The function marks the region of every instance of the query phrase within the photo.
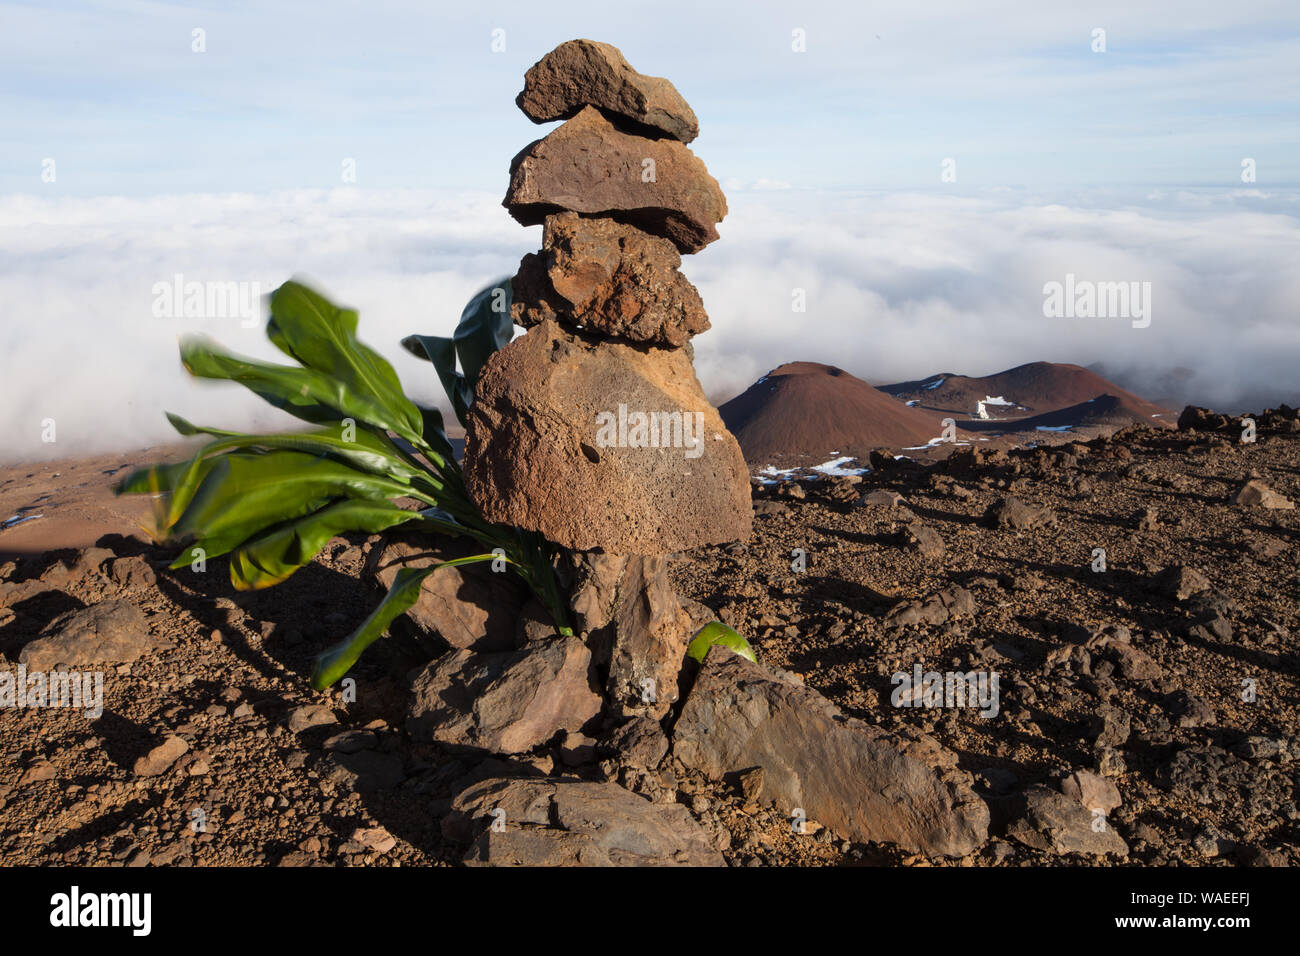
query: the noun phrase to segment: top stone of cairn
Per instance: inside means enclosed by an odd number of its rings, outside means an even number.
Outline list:
[[[619,50],[612,45],[585,39],[564,42],[545,56],[526,73],[524,89],[515,100],[519,108],[536,123],[570,119],[586,106],[592,106],[638,126],[669,136],[683,143],[690,143],[699,133],[697,117],[669,80],[640,74],[632,68]]]

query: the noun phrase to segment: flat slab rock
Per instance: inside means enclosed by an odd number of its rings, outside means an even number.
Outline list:
[[[136,776],[156,776],[166,772],[175,762],[189,750],[189,745],[183,738],[173,735],[167,737],[134,761],[133,771]]]
[[[589,219],[568,212],[546,217],[542,252],[525,255],[513,283],[514,301],[510,311],[516,323],[527,328],[549,319],[597,333],[667,347],[679,347],[711,326],[698,291],[679,270],[681,258],[672,242],[610,219]]]
[[[48,671],[56,665],[85,665],[99,663],[129,663],[154,650],[167,645],[152,639],[144,612],[125,600],[109,600],[63,613],[49,622],[38,637],[23,647],[18,660],[34,671]]]
[[[1243,506],[1277,510],[1294,510],[1295,506],[1294,502],[1275,491],[1263,482],[1259,480],[1248,480],[1236,491],[1232,498],[1232,503]]]
[[[669,80],[641,74],[634,70],[617,47],[583,38],[563,43],[540,60],[525,74],[525,85],[515,103],[534,122],[541,123],[571,118],[585,106],[592,106],[685,143],[692,141],[700,132],[697,117]]]
[[[416,677],[406,725],[414,739],[505,754],[522,753],[549,740],[561,731],[578,731],[601,711],[602,701],[594,686],[590,651],[578,637],[568,637],[533,643],[516,652],[480,653],[457,649],[425,666]]]
[[[620,131],[594,107],[586,107],[548,136],[528,146],[512,160],[510,185],[503,204],[523,226],[541,224],[547,216],[565,210],[587,215],[612,217],[672,241],[682,253],[696,252],[719,237],[715,226],[727,215],[727,203],[718,183],[686,145],[671,139],[649,139]]]
[[[554,543],[573,550],[649,556],[748,538],[753,518],[747,469],[740,447],[702,391],[687,350],[642,348],[611,340],[589,339],[548,320],[490,356],[477,383],[477,399],[470,409],[463,466],[467,489],[487,520],[539,531]],[[637,430],[635,416],[644,416],[646,426]],[[664,417],[676,415],[676,426]]]
[[[933,856],[962,857],[974,851],[988,839],[989,808],[971,788],[972,777],[956,768],[956,757],[927,736],[889,733],[843,714],[832,703],[788,674],[766,669],[718,646],[707,656],[673,731],[673,753],[682,763],[715,779],[759,767],[764,771],[756,799],[772,801],[787,814],[797,809],[850,840],[892,843]]]
[[[442,821],[443,834],[455,842],[471,844],[463,860],[469,865],[522,866],[725,866],[725,861],[683,804],[655,804],[614,784],[551,778],[517,779],[491,778],[470,786],[454,799],[450,813]]]
[[[1023,813],[1009,824],[1007,832],[1009,836],[1033,848],[1062,855],[1072,853],[1090,856],[1127,856],[1127,844],[1104,818],[1104,814],[1091,811],[1078,800],[1041,785],[1036,785],[1025,791],[1025,805]]]

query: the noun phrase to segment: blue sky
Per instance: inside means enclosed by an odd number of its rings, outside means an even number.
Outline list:
[[[245,191],[328,187],[339,183],[342,159],[356,159],[359,187],[503,189],[502,159],[542,133],[512,106],[526,68],[562,40],[583,35],[617,44],[639,70],[671,78],[701,116],[702,135],[695,145],[719,180],[784,183],[797,188],[928,188],[938,183],[941,160],[956,158],[958,187],[1094,185],[1234,185],[1244,156],[1256,159],[1261,186],[1300,183],[1300,5],[1288,2],[1010,3],[586,3],[378,3],[0,3],[0,192],[41,192],[41,160],[56,159],[59,193],[73,195]],[[1092,52],[1094,28],[1106,30],[1106,52]],[[191,52],[195,28],[205,30],[206,53]],[[806,53],[791,50],[795,29],[806,31]],[[493,30],[504,30],[504,52],[492,52]]]

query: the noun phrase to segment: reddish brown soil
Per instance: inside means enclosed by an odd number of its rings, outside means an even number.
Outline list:
[[[795,671],[848,713],[884,727],[904,725],[931,733],[980,779],[994,819],[990,841],[956,866],[1113,862],[1034,851],[1005,835],[1023,788],[1099,764],[1090,723],[1104,704],[1121,710],[1133,724],[1113,776],[1124,802],[1108,819],[1130,847],[1128,864],[1300,864],[1296,758],[1300,751],[1300,513],[1235,506],[1229,496],[1253,472],[1284,496],[1300,499],[1300,434],[1264,434],[1255,445],[1145,428],[1106,439],[922,465],[908,462],[860,478],[821,479],[758,489],[762,510],[749,542],[682,555],[672,572],[680,593],[704,602],[752,639],[760,661]],[[447,845],[438,825],[456,791],[486,774],[547,772],[600,779],[599,765],[565,766],[553,745],[510,761],[461,755],[414,743],[403,728],[409,673],[441,648],[401,632],[375,645],[356,668],[357,700],[313,693],[306,683],[312,656],[367,616],[379,596],[360,576],[370,538],[335,539],[313,563],[277,589],[236,595],[218,561],[205,574],[164,569],[171,554],[135,539],[108,537],[100,542],[118,555],[139,555],[157,571],[156,584],[116,577],[77,551],[53,551],[0,565],[0,667],[13,667],[18,653],[58,612],[103,600],[128,600],[146,613],[150,633],[172,645],[106,673],[104,716],[94,721],[64,708],[0,712],[0,863],[410,865],[456,861],[462,849]],[[747,805],[732,787],[699,779],[671,762],[653,783],[659,797],[685,803],[734,865],[926,863],[893,847],[848,843],[828,830],[797,836],[777,808]],[[890,706],[891,674],[915,664],[997,669],[1003,688],[1000,715],[990,721],[969,710],[900,709]],[[1142,681],[1054,659],[1084,632],[1109,624],[1131,628],[1134,644],[1159,665],[1160,677]],[[891,608],[955,585],[971,590],[976,614],[939,625],[891,625]],[[1056,525],[1017,531],[988,526],[985,510],[1009,493],[1055,514]],[[1176,563],[1200,569],[1211,593],[1183,602],[1161,592],[1155,576]],[[190,750],[159,776],[138,776],[133,762],[166,734],[185,738]],[[918,519],[941,535],[945,554],[923,558],[899,532]],[[323,704],[337,724],[291,730],[291,715],[305,704]],[[366,748],[352,755],[325,745],[340,730],[371,731]],[[1175,700],[1185,691],[1202,699],[1211,715],[1186,725]],[[901,493],[907,511],[855,503],[873,488]],[[1255,737],[1278,742],[1281,756],[1241,755]],[[1221,614],[1230,631],[1212,635],[1196,628],[1207,611]],[[1098,546],[1109,552],[1105,574],[1088,566]],[[1257,699],[1242,701],[1242,680],[1256,682]],[[795,548],[806,553],[806,570],[791,568]],[[203,810],[206,828],[194,830],[194,810]]]

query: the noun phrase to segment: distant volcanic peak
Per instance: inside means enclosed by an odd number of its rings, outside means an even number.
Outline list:
[[[915,401],[918,407],[955,417],[978,418],[981,402],[990,411],[988,398],[1003,399],[992,408],[998,418],[1006,418],[1009,411],[1031,415],[1040,415],[1088,402],[1104,395],[1112,396],[1130,411],[1146,418],[1171,414],[1168,410],[1123,389],[1093,372],[1077,364],[1041,362],[1028,363],[984,377],[945,374],[881,387],[883,391],[903,401]]]
[[[850,375],[842,369],[837,367],[809,361],[795,361],[785,363],[770,371],[765,378],[788,376],[813,375],[825,375],[834,377]]]
[[[822,462],[832,457],[832,453],[864,459],[872,449],[883,447],[913,447],[923,445],[940,435],[943,428],[937,415],[902,404],[843,369],[819,363],[799,361],[778,366],[737,397],[719,408],[726,426],[737,436],[748,463],[754,468],[803,456]]]

